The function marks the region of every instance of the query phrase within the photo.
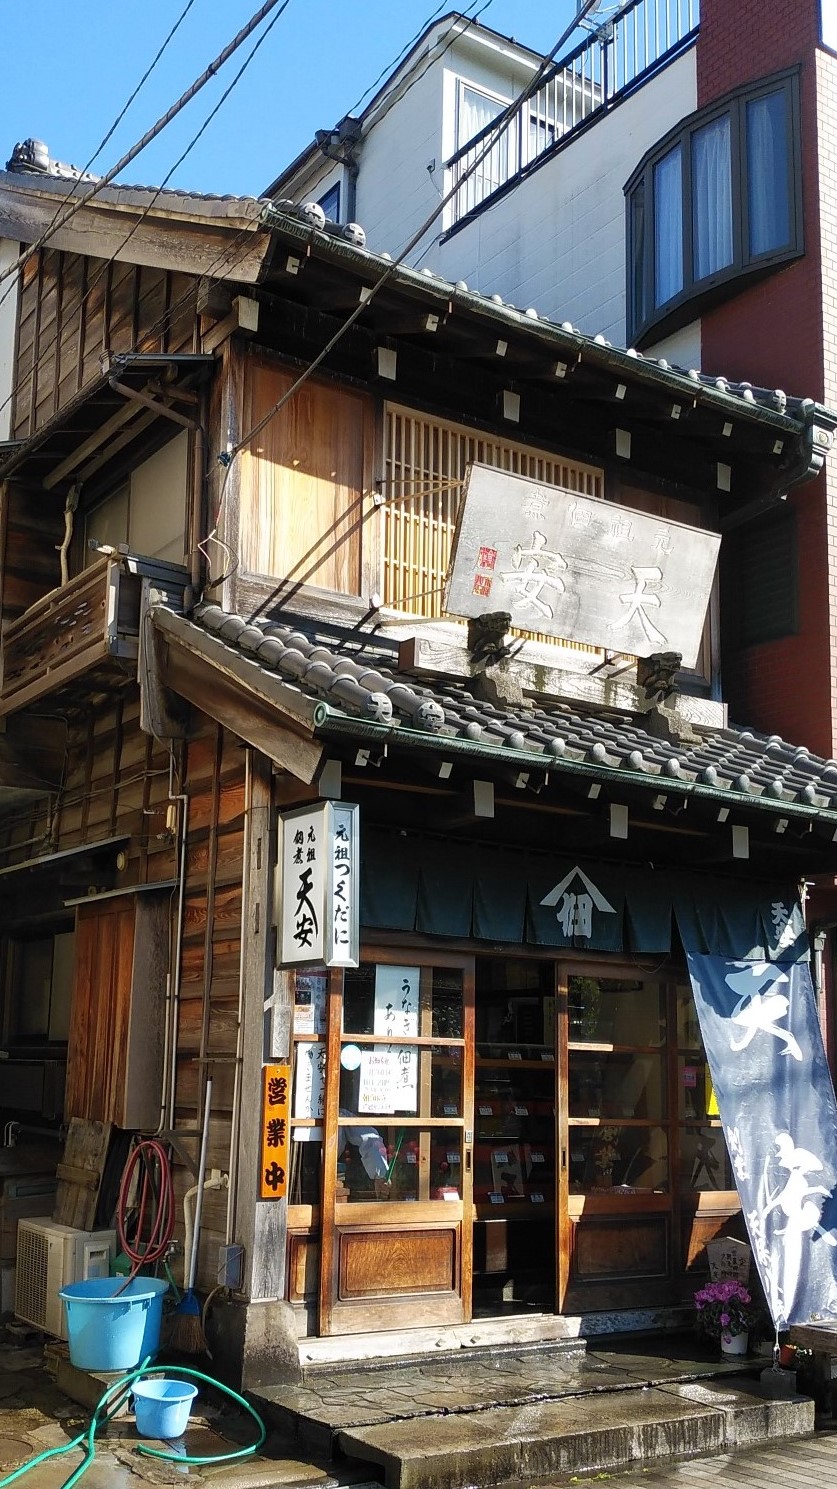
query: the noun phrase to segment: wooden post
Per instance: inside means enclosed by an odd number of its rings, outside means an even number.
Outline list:
[[[289,1060],[291,1008],[289,978],[275,969],[272,917],[275,852],[275,834],[272,821],[272,766],[265,756],[249,751],[242,917],[242,990],[241,1087],[235,1200],[236,1238],[245,1248],[243,1291],[251,1302],[283,1299],[285,1292],[285,1259],[287,1228],[287,1198],[263,1201],[258,1198],[261,1151],[260,1081],[263,1063]]]
[[[271,761],[248,748],[242,893],[241,1012],[237,1115],[232,1134],[234,1241],[243,1248],[243,1273],[240,1291],[234,1301],[214,1307],[211,1316],[213,1360],[223,1375],[247,1389],[269,1381],[300,1378],[299,1355],[292,1309],[285,1300],[287,1197],[260,1199],[262,1148],[261,1096],[264,1064],[289,1060],[292,1011],[289,976],[275,970],[275,935],[272,910],[276,848],[273,818]]]

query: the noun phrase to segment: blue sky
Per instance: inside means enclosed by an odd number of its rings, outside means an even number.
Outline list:
[[[435,12],[434,0],[292,0],[208,129],[171,178],[169,185],[206,192],[257,194],[310,141],[316,129],[330,127],[345,114]],[[46,141],[51,156],[81,166],[87,163],[186,4],[186,0],[50,0],[14,5],[7,2],[3,14],[4,77],[0,98],[0,163],[4,164],[17,140],[33,135]],[[92,168],[102,174],[157,120],[256,11],[258,0],[194,0],[190,11],[125,119]],[[126,182],[160,185],[224,91],[252,45],[252,38],[125,173]],[[572,0],[491,0],[481,17],[484,23],[538,50],[549,52],[577,9]]]

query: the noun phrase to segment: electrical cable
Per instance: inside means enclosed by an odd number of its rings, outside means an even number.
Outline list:
[[[479,0],[469,0],[469,4],[455,16],[449,28],[438,40],[437,45],[445,38],[450,38],[440,52],[429,58],[427,66],[410,83],[399,98],[403,97],[415,83],[420,80],[429,65],[444,55],[457,35],[464,35],[474,21],[489,8],[494,0],[487,0],[470,18],[467,13],[477,4]],[[446,6],[448,0],[444,0],[430,16],[429,16],[416,34],[401,50],[392,63],[384,69],[347,112],[351,114],[388,74],[392,73],[402,60],[425,33],[433,21]],[[467,25],[457,32],[458,23],[467,16]]]
[[[114,253],[101,266],[78,301],[62,317],[50,342],[43,349],[39,349],[36,364],[26,377],[34,376],[38,365],[66,334],[66,319],[80,311],[107,270],[124,250],[158,200],[174,173],[187,157],[233,90],[261,46],[290,3],[290,0],[283,0],[280,8],[253,46],[236,74],[185,149],[172,166],[160,184],[154,189],[150,199]],[[9,404],[26,380],[21,377],[0,406],[0,413]],[[215,260],[211,268],[222,265],[236,240]],[[28,252],[34,252],[45,241],[43,236]],[[253,229],[244,229],[241,234],[249,236]],[[64,217],[59,227],[68,219]],[[270,0],[273,5],[279,0]],[[149,332],[143,331],[144,338]],[[4,276],[0,274],[0,283]]]
[[[97,147],[81,170],[80,180],[86,175],[93,163],[109,141],[122,121],[148,79],[196,0],[187,0],[186,5],[165,38],[151,62]],[[46,239],[53,232],[61,212],[63,204],[59,204],[52,219],[45,232]],[[0,297],[0,308],[14,287],[13,280]]]
[[[74,198],[68,211],[49,229],[23,251],[15,262],[0,273],[0,284],[12,274],[57,231],[61,228],[85,205],[114,180],[117,175],[151,143],[213,77],[281,0],[265,0],[260,8],[214,60],[167,111],[120,159],[105,175],[100,178],[80,197]],[[282,0],[280,15],[287,7],[291,0]]]
[[[145,208],[142,215],[110,260],[107,260],[99,272],[93,279],[87,289],[77,303],[69,310],[64,310],[62,317],[62,328],[60,333],[63,337],[66,328],[64,323],[66,319],[80,311],[106,269],[114,260],[117,255],[123,251],[127,243],[145,216],[154,204],[160,191],[163,189],[171,174],[183,160],[195,143],[197,143],[198,135],[192,142],[184,154],[172,169],[163,182],[161,187],[158,187],[155,195],[151,202]],[[461,16],[458,16],[444,35],[447,39],[441,52],[435,53],[433,57],[429,57],[427,62],[419,74],[411,80],[404,92],[400,97],[403,98],[417,82],[419,82],[431,65],[447,52],[455,39],[464,35],[474,21],[478,19],[493,2],[493,0],[486,0],[480,9],[476,11],[474,15],[469,17],[465,25],[458,30],[457,29],[460,20],[467,15],[467,11],[470,6],[463,11]],[[191,292],[191,287],[174,302],[150,328],[144,328],[142,334],[144,338],[154,334],[157,327],[163,325],[165,321],[170,319],[187,300]],[[232,254],[239,239],[233,239],[227,250],[224,250],[213,263],[205,272],[205,277],[211,277],[214,268],[218,267],[225,262],[226,254]],[[15,396],[23,385],[27,377],[34,375],[34,369],[31,373],[27,373],[25,377],[20,379],[0,405],[0,412],[2,412]],[[59,332],[57,329],[56,332],[47,346],[38,352],[38,362],[49,355],[59,338]],[[414,44],[416,39],[425,31],[438,11],[437,9],[421,29],[409,44],[407,48],[402,49],[402,55]],[[238,237],[246,240],[250,235],[250,229],[244,229]],[[6,296],[11,292],[11,286],[5,292],[0,302],[1,305]],[[233,268],[233,260],[229,259],[227,263],[228,268]],[[214,539],[221,547],[227,547],[216,538]],[[232,87],[238,80],[239,74],[233,81]],[[31,251],[34,251],[38,244],[32,246]],[[476,0],[471,0],[471,4],[476,3]],[[245,65],[249,64],[250,57]],[[357,103],[351,107],[357,107]],[[433,245],[430,244],[427,251]],[[0,282],[2,282],[2,276],[0,276]],[[362,97],[366,97],[365,93]]]
[[[584,0],[570,25],[561,35],[550,52],[546,55],[528,84],[506,107],[492,123],[475,158],[409,239],[396,258],[390,262],[353,311],[337,329],[323,348],[270,410],[243,436],[229,449],[219,455],[219,462],[226,468],[222,497],[232,462],[281,410],[321,364],[368,307],[371,302],[421,240],[448,203],[456,196],[464,182],[472,175],[509,127],[517,112],[536,91],[558,52],[599,0]]]

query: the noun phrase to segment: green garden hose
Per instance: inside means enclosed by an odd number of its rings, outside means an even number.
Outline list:
[[[65,1445],[43,1451],[30,1461],[0,1480],[0,1489],[5,1489],[42,1462],[86,1445],[84,1460],[64,1482],[60,1489],[72,1489],[93,1462],[95,1454],[95,1437],[98,1430],[116,1415],[136,1381],[144,1377],[172,1373],[178,1377],[187,1377],[204,1382],[228,1396],[251,1415],[259,1428],[258,1440],[251,1445],[226,1453],[209,1456],[195,1456],[152,1448],[143,1443],[137,1445],[136,1451],[141,1454],[181,1464],[210,1465],[251,1456],[261,1448],[267,1435],[264,1423],[250,1403],[236,1391],[196,1369],[176,1366],[154,1366],[149,1363],[150,1358],[109,1386],[98,1402],[87,1429]]]

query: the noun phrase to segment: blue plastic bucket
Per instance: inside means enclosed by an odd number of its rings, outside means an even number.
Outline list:
[[[169,1286],[165,1280],[137,1277],[124,1288],[124,1279],[113,1277],[92,1279],[68,1285],[59,1291],[66,1309],[70,1361],[76,1367],[87,1370],[109,1372],[130,1370],[159,1349],[163,1296]]]
[[[187,1426],[192,1402],[197,1392],[197,1387],[181,1380],[166,1378],[152,1378],[135,1383],[133,1390],[137,1431],[144,1437],[163,1439],[174,1438],[183,1434]]]

